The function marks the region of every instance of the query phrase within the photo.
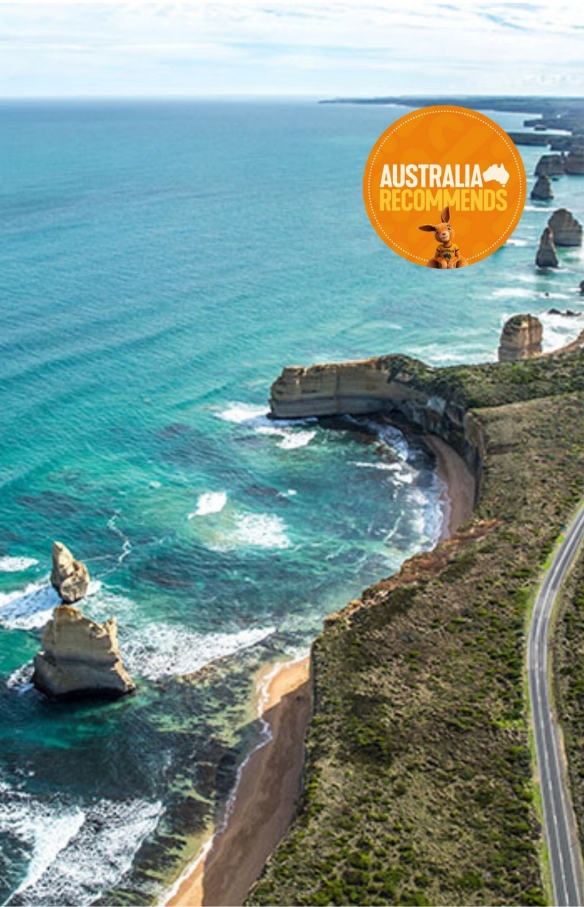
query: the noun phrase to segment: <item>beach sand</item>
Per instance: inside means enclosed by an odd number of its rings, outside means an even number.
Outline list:
[[[445,483],[444,504],[444,518],[440,538],[440,542],[454,534],[457,530],[472,514],[474,506],[476,483],[473,475],[460,455],[444,441],[435,435],[426,434],[423,439],[436,455],[438,477]]]
[[[311,708],[309,658],[300,661],[268,666],[260,675],[255,686],[258,712],[268,724],[272,738],[267,744],[253,752],[241,772],[224,828],[205,846],[197,859],[185,873],[166,903],[171,907],[185,907],[241,905],[268,858],[283,837],[294,815],[300,788],[304,755],[304,739]],[[435,435],[425,435],[424,440],[436,455],[438,474],[445,484],[443,525],[440,541],[453,534],[472,514],[475,495],[475,480],[462,458],[447,444]]]
[[[268,858],[284,835],[294,814],[300,787],[304,755],[303,742],[310,714],[311,702],[308,656],[302,660],[269,667],[262,672],[257,683],[258,714],[262,714],[269,727],[272,737],[270,741],[252,753],[241,772],[226,824],[194,863],[166,904],[187,907],[203,905],[241,905]]]

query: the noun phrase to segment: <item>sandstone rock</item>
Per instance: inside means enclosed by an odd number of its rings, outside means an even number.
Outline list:
[[[550,228],[546,226],[540,239],[540,244],[536,256],[536,263],[537,267],[546,268],[550,267],[554,268],[558,267],[558,260],[556,248],[554,241],[554,234]]]
[[[553,233],[553,238],[556,246],[578,246],[582,244],[582,226],[572,214],[566,208],[561,208],[554,212],[548,221],[548,225]]]
[[[42,651],[35,656],[33,682],[38,689],[53,698],[69,698],[83,696],[99,696],[109,698],[116,698],[131,692],[135,689],[135,685],[123,666],[117,642],[117,631],[115,617],[102,624],[92,621],[75,608],[67,605],[55,607],[52,618],[47,624],[42,635]]]
[[[529,314],[520,314],[512,317],[506,322],[502,330],[498,354],[499,362],[514,362],[534,357],[540,355],[542,351],[542,336],[543,330],[541,322],[538,318]]]
[[[53,565],[50,579],[53,586],[57,591],[65,604],[72,604],[85,596],[90,580],[89,573],[85,564],[76,560],[68,548],[60,542],[54,542],[52,554]]]
[[[484,450],[480,424],[455,395],[451,397],[442,397],[435,386],[428,387],[435,370],[417,360],[402,355],[387,355],[374,358],[335,363],[285,367],[271,387],[270,406],[272,416],[281,419],[385,412],[392,419],[404,419],[418,426],[425,432],[432,432],[442,438],[460,454],[473,474],[480,475]]]
[[[537,180],[531,192],[531,198],[537,200],[548,200],[552,199],[554,194],[552,189],[550,180],[548,174],[542,174]]]
[[[560,175],[564,173],[564,157],[560,154],[546,154],[541,157],[538,162],[535,169],[535,175],[538,176],[546,175],[551,176],[556,175]]]
[[[565,173],[570,174],[584,174],[584,152],[581,148],[576,151],[570,151],[565,162]]]

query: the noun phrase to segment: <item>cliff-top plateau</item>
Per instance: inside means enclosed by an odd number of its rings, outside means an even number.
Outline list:
[[[353,363],[287,368],[272,388],[271,407],[277,417],[377,411],[411,431],[439,435],[462,456],[476,478],[476,510],[452,537],[405,563],[398,574],[378,582],[327,621],[312,650],[314,712],[307,738],[304,789],[297,818],[248,897],[248,904],[401,904],[545,904],[551,899],[530,738],[525,665],[526,635],[533,598],[547,560],[584,493],[584,351],[578,350],[505,363],[435,369],[399,354]],[[584,573],[564,601],[557,632],[562,651],[554,659],[561,720],[566,722],[566,749],[574,792],[582,789],[579,697],[584,683],[584,628],[576,607],[584,598]],[[584,823],[580,799],[575,802],[581,837]]]

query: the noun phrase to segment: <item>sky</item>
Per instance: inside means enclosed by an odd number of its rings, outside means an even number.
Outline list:
[[[428,0],[310,0],[204,0],[188,3],[0,2],[0,97],[167,96],[298,96],[323,97],[410,94],[511,94],[584,95],[584,6],[580,3],[497,2],[466,0],[433,3]]]

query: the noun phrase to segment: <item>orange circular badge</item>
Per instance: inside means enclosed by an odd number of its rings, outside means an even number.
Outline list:
[[[524,166],[518,150],[506,132],[489,118],[473,110],[454,106],[437,106],[416,110],[397,120],[379,138],[372,149],[365,168],[363,187],[365,206],[373,227],[384,242],[402,257],[417,264],[440,269],[456,268],[475,263],[491,255],[509,238],[521,216],[526,198],[526,180]]]

